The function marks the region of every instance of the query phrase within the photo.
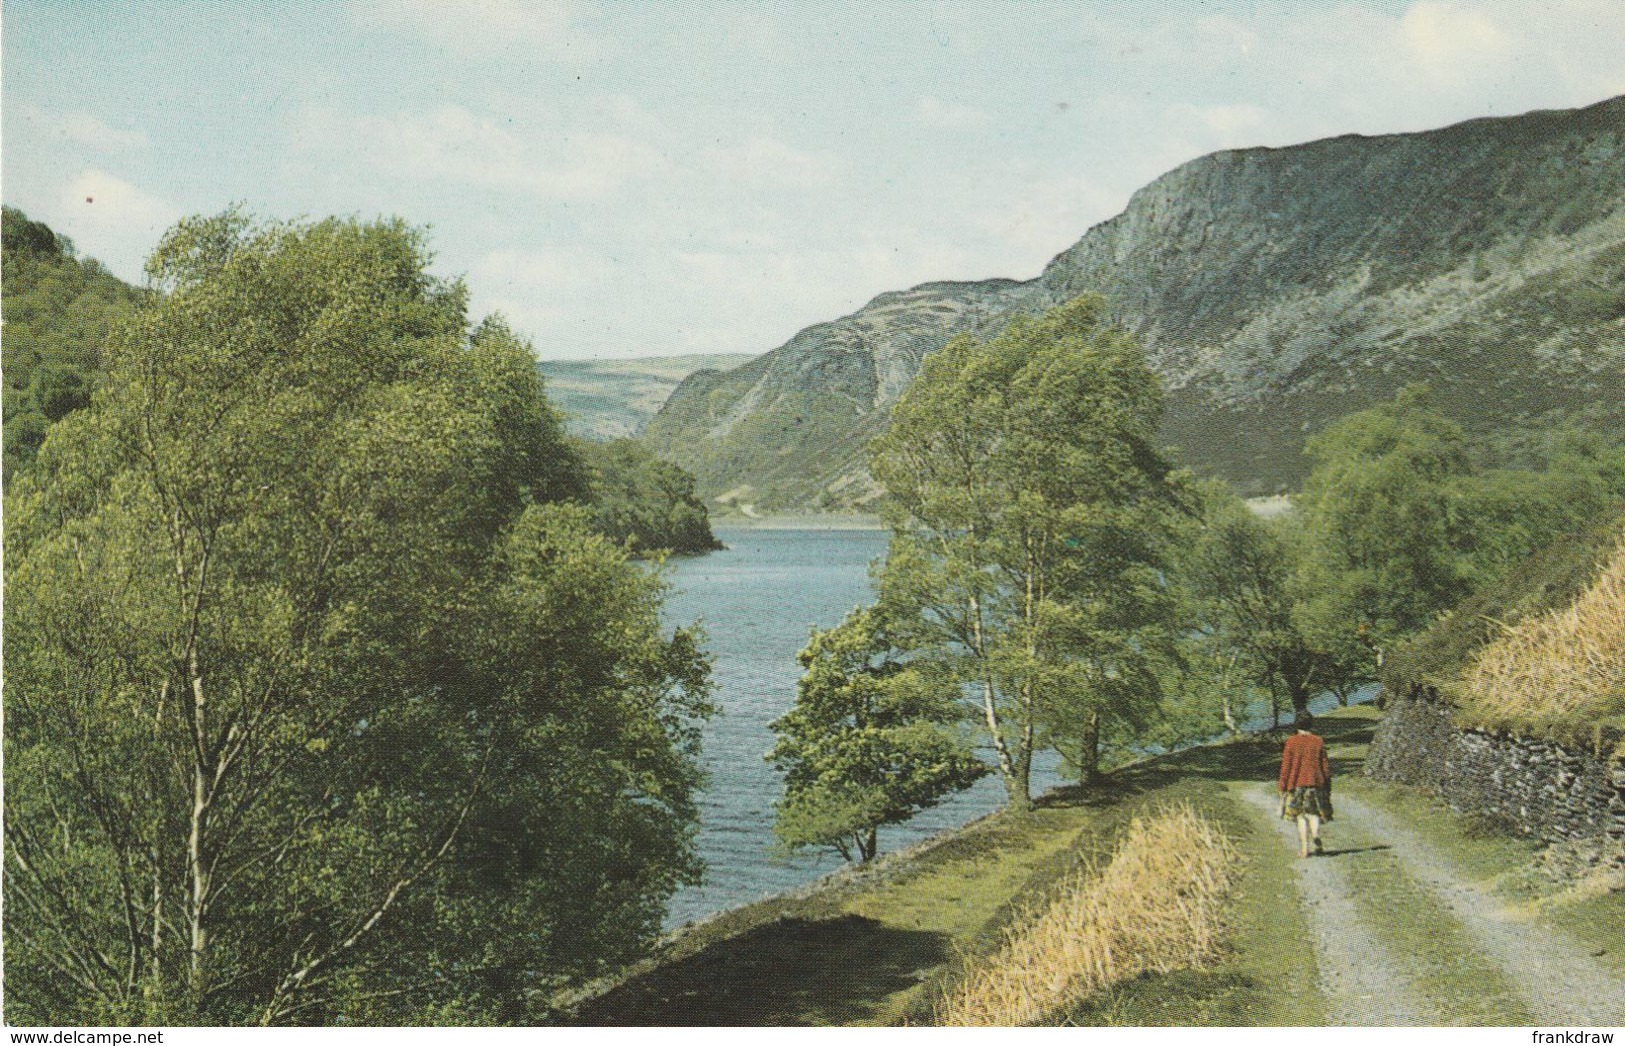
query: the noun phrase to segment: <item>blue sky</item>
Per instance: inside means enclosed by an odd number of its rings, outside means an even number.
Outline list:
[[[164,227],[183,214],[217,212],[236,200],[263,217],[395,214],[429,228],[438,271],[467,277],[476,313],[503,311],[546,358],[768,351],[805,325],[850,312],[878,293],[937,278],[1030,277],[1093,224],[1119,211],[1133,190],[1179,163],[1219,148],[1288,144],[1336,134],[1417,130],[1478,116],[1582,105],[1625,92],[1625,4],[1615,0],[1436,0],[918,3],[703,3],[566,0],[338,0],[271,4],[5,0],[2,195],[132,281]]]

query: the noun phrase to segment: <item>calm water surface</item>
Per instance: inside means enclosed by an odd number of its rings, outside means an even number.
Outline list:
[[[806,883],[840,866],[839,856],[810,854],[782,860],[771,855],[773,803],[782,793],[782,778],[763,758],[775,741],[767,725],[793,705],[799,669],[794,656],[806,644],[810,627],[831,628],[855,607],[872,602],[868,564],[885,552],[887,534],[877,531],[763,530],[716,530],[728,550],[675,562],[670,576],[675,586],[664,611],[668,626],[700,620],[706,631],[720,711],[706,726],[704,760],[711,778],[700,800],[699,849],[709,865],[704,884],[680,891],[672,900],[667,922],[673,926]],[[995,775],[904,825],[882,829],[882,851],[895,850],[1000,808],[1004,790]],[[1035,768],[1033,787],[1035,795],[1057,782],[1052,763]]]

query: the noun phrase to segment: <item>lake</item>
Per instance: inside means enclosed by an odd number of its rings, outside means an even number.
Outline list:
[[[664,610],[668,626],[700,620],[706,631],[719,711],[705,727],[704,761],[711,778],[700,799],[699,848],[708,865],[704,884],[679,891],[671,902],[666,925],[674,926],[801,885],[840,867],[839,855],[809,853],[786,859],[772,856],[773,803],[783,794],[781,776],[763,758],[776,739],[767,725],[793,705],[800,671],[794,655],[806,645],[810,627],[831,628],[855,607],[873,602],[867,570],[871,561],[885,553],[887,534],[879,531],[716,529],[727,550],[671,563],[670,578],[674,587]],[[1005,796],[996,774],[906,824],[881,829],[882,852],[895,850],[998,809]],[[1034,768],[1034,795],[1057,783],[1053,759]]]
[[[699,800],[699,848],[708,865],[704,883],[676,893],[666,916],[668,928],[799,886],[839,868],[843,861],[833,853],[805,853],[787,859],[772,855],[773,804],[782,794],[782,778],[763,758],[776,741],[768,725],[794,703],[800,670],[794,656],[806,645],[810,627],[834,627],[855,607],[872,603],[868,564],[885,553],[887,533],[875,530],[715,529],[728,549],[710,555],[669,561],[672,590],[663,612],[668,627],[700,621],[706,631],[719,712],[705,725],[703,761],[711,777]],[[996,773],[907,823],[881,829],[881,852],[897,850],[1001,808],[1006,796]],[[1036,755],[1031,789],[1036,796],[1061,781],[1054,752]],[[1331,694],[1318,694],[1309,707],[1318,714],[1336,706]],[[1245,730],[1263,729],[1271,720],[1254,712],[1241,724]],[[1374,684],[1355,695],[1355,702],[1370,700],[1378,690]]]

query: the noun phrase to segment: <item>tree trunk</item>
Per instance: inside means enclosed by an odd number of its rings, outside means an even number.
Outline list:
[[[990,678],[985,677],[982,681],[984,715],[996,755],[998,765],[1013,807],[1025,808],[1030,802],[1027,793],[1027,774],[1019,768],[1030,756],[1012,752],[1004,740],[996,703],[995,688]],[[1020,800],[1017,798],[1019,777]]]
[[[858,833],[856,839],[861,861],[866,862],[874,859],[878,851],[878,826],[871,826],[864,832]]]
[[[211,798],[210,780],[205,763],[208,740],[204,683],[194,656],[192,664],[194,704],[193,798],[188,843],[188,868],[190,880],[189,915],[190,945],[189,986],[195,1001],[201,1001],[206,985],[208,937],[205,914],[210,900],[210,874],[205,852],[205,838]]]
[[[981,685],[983,710],[991,741],[995,751],[999,768],[1011,798],[1011,806],[1016,805],[1015,794],[1015,767],[1012,755],[1003,737],[997,702],[996,689],[986,661],[986,654],[981,623],[981,602],[973,595],[969,599],[972,627],[972,650],[981,663]],[[1023,778],[1021,789],[1023,796],[1022,804],[1026,805],[1026,786]]]
[[[1033,806],[1030,790],[1032,752],[1030,745],[1023,745],[1020,751],[1012,753],[1011,770],[1005,781],[1007,792],[1007,808],[1019,811],[1029,810]]]
[[[1085,725],[1079,744],[1077,759],[1080,783],[1087,785],[1095,783],[1099,777],[1100,714],[1098,709],[1091,709],[1085,721]]]
[[[1289,694],[1291,700],[1294,716],[1307,712],[1309,700],[1311,696],[1308,686],[1303,681],[1288,678],[1287,682]]]

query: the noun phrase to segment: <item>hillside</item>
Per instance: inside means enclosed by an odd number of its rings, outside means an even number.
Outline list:
[[[94,259],[77,257],[72,242],[8,206],[3,211],[3,369],[4,375],[4,463],[7,480],[32,460],[50,422],[85,404],[102,375],[102,350],[112,324],[130,312],[140,292],[112,276]]]
[[[573,435],[594,440],[605,440],[636,436],[684,378],[703,368],[725,371],[752,358],[747,355],[690,355],[684,356],[620,360],[542,360],[538,366],[547,381],[547,397],[565,416],[567,430]]]
[[[1033,280],[938,283],[881,295],[853,315],[806,329],[779,348],[728,373],[700,370],[680,384],[645,430],[657,451],[694,471],[707,498],[744,486],[764,509],[827,508],[860,504],[875,493],[862,465],[862,449],[927,354],[961,331],[987,337],[1017,314],[1035,314],[1090,289],[1109,295],[1116,320],[1140,338],[1170,392],[1162,433],[1188,463],[1253,495],[1293,487],[1303,476],[1302,441],[1332,419],[1385,399],[1408,381],[1430,380],[1443,407],[1475,435],[1518,433],[1577,416],[1594,425],[1625,423],[1625,102],[1624,96],[1583,109],[1476,120],[1436,131],[1375,137],[1350,135],[1287,148],[1223,151],[1187,163],[1135,193],[1123,213],[1091,229]]]

